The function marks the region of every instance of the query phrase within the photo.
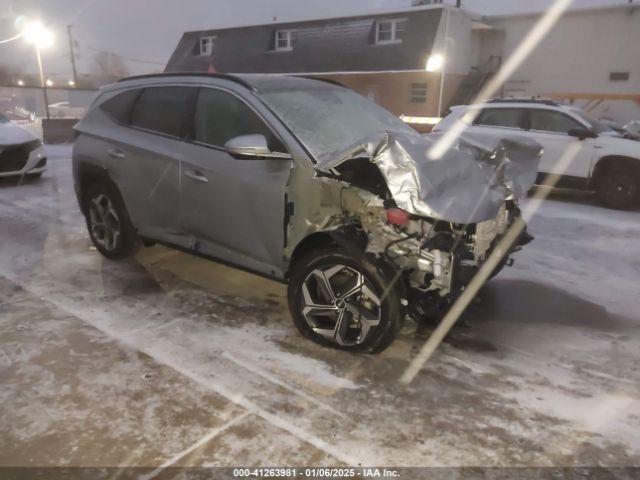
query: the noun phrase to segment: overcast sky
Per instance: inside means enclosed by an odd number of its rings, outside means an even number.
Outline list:
[[[269,22],[275,19],[282,21],[351,14],[410,5],[411,0],[110,0],[0,0],[0,41],[15,34],[13,23],[18,15],[41,19],[53,28],[56,39],[55,46],[43,54],[46,69],[53,74],[64,75],[70,72],[66,26],[72,23],[74,36],[79,44],[79,71],[84,72],[95,71],[95,49],[105,49],[130,58],[156,63],[127,62],[127,68],[134,73],[161,70],[184,31]],[[542,10],[554,0],[463,0],[464,7],[482,14],[495,14]],[[0,65],[9,65],[27,71],[35,71],[34,52],[21,41],[0,45]],[[574,7],[627,3],[629,0],[574,0]]]

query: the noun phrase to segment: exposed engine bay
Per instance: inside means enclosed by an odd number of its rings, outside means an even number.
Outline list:
[[[446,297],[457,292],[462,286],[454,276],[454,271],[469,270],[477,270],[488,255],[496,240],[505,233],[513,216],[518,211],[515,202],[505,203],[496,218],[476,224],[464,225],[433,219],[417,217],[395,207],[387,208],[382,198],[361,191],[345,190],[343,197],[345,211],[354,212],[350,217],[351,225],[362,230],[367,239],[365,251],[377,257],[383,257],[408,274],[409,286],[425,293],[434,293],[441,297]]]

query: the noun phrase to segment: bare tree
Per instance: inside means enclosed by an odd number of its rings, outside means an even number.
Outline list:
[[[129,75],[129,73],[122,58],[114,53],[104,51],[100,51],[95,54],[94,60],[101,74],[107,77],[121,78]]]

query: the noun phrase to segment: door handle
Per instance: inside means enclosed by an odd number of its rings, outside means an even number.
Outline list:
[[[125,153],[119,150],[115,149],[108,149],[107,152],[108,155],[113,158],[123,159],[127,157],[126,156]]]
[[[185,173],[186,176],[196,181],[203,183],[208,183],[208,180],[206,176],[205,176],[200,172],[199,171],[187,170]]]

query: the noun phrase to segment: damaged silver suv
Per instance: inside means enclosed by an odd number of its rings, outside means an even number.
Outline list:
[[[105,88],[77,127],[72,160],[76,192],[93,244],[105,256],[114,260],[132,255],[141,245],[157,242],[231,264],[288,283],[288,302],[294,322],[303,335],[319,343],[353,351],[380,352],[393,341],[405,316],[424,316],[460,293],[519,211],[514,199],[526,193],[535,180],[540,152],[539,144],[499,139],[492,146],[462,139],[440,159],[426,156],[433,141],[413,131],[392,114],[342,86],[314,79],[271,75],[164,74],[130,78]]]

